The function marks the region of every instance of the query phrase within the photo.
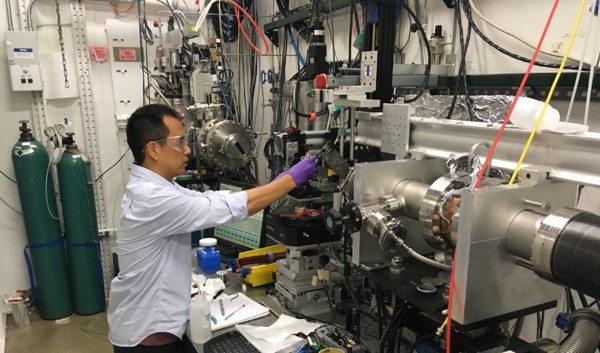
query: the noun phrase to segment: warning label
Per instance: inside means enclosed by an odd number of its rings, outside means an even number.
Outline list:
[[[140,55],[140,50],[139,48],[131,47],[115,47],[114,50],[114,54],[115,61],[128,62],[134,62],[139,61]]]

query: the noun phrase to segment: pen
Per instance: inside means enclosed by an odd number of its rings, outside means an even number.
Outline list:
[[[238,294],[236,294],[230,298],[230,302],[231,301],[235,299],[240,295]]]
[[[222,289],[220,290],[214,295],[213,300],[220,296],[223,292],[224,290]]]
[[[221,315],[224,316],[225,314],[224,305],[223,307],[223,302],[220,298],[219,300],[219,304]]]
[[[245,304],[242,305],[236,309],[227,316],[226,316],[224,320],[227,320],[241,309],[245,307]]]

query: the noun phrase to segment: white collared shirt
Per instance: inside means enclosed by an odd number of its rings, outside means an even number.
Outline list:
[[[120,272],[111,282],[108,313],[109,333],[110,341],[117,346],[128,347],[135,346],[152,333],[167,332],[182,338],[189,315],[191,277],[191,259],[190,232],[232,222],[246,220],[248,216],[246,192],[210,191],[202,193],[186,189],[141,166],[133,165],[122,203],[122,212],[117,237],[117,250]]]

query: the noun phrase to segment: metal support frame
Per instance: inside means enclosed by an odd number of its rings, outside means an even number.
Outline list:
[[[77,71],[78,72],[80,93],[80,102],[83,126],[85,134],[84,138],[86,147],[86,153],[91,160],[93,165],[94,175],[100,175],[101,171],[99,147],[98,146],[95,116],[95,110],[93,102],[90,73],[91,71],[86,32],[86,27],[85,8],[82,1],[73,0],[70,4],[73,21],[73,42],[75,51]],[[108,234],[100,234],[100,244],[104,281],[105,293],[110,287],[110,282],[114,276]],[[94,187],[98,225],[101,230],[107,227],[103,183],[94,183]]]
[[[271,22],[264,25],[264,32],[273,43],[277,46],[280,44],[276,32],[279,29],[291,24],[308,19],[311,15],[311,6],[306,6],[293,9],[291,10],[292,14],[291,16],[283,17],[283,16]],[[319,5],[319,14],[329,13],[330,7],[332,12],[350,6],[353,1],[351,0],[327,0],[325,1],[321,1]],[[395,3],[394,0],[365,0],[360,3],[383,2]],[[354,0],[355,3],[358,3],[358,0]]]
[[[377,73],[376,90],[373,97],[380,100],[382,107],[385,102],[390,102],[392,97],[392,88],[394,56],[394,46],[396,26],[395,23],[396,22],[395,15],[396,11],[394,3],[389,3],[385,2],[380,4],[380,19],[378,27],[378,38],[377,49],[378,53],[377,64]]]

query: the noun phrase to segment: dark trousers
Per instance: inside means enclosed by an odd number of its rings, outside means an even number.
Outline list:
[[[197,353],[197,352],[192,343],[184,333],[181,341],[176,342],[168,344],[155,346],[144,346],[140,345],[132,347],[123,347],[113,346],[114,350],[114,353]]]

